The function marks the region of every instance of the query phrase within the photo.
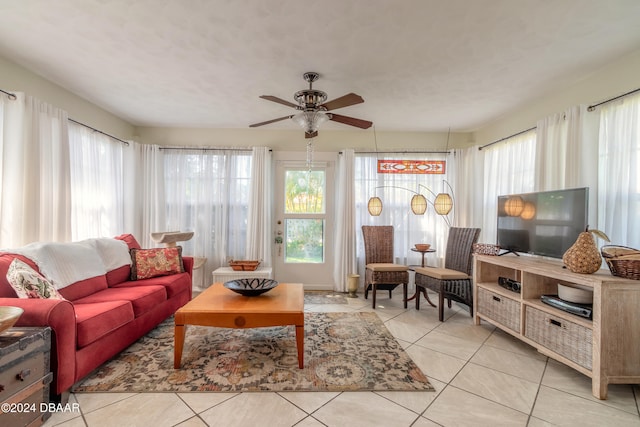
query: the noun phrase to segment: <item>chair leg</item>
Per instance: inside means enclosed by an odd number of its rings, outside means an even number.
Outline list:
[[[420,308],[420,297],[421,291],[419,287],[417,285],[416,288],[415,299],[416,301],[415,306],[416,310],[419,310]]]
[[[368,296],[369,290],[371,286],[370,284],[365,284],[365,299],[368,299]]]
[[[376,284],[372,284],[372,308],[375,309],[376,307],[376,286],[377,288]]]
[[[407,309],[408,293],[408,285],[409,284],[405,283],[403,285],[403,294],[404,308]]]
[[[392,290],[389,290],[389,299],[393,298],[392,297]]]
[[[439,292],[439,307],[438,305],[439,313],[439,321],[443,322],[444,318],[444,296],[442,292],[443,291]]]

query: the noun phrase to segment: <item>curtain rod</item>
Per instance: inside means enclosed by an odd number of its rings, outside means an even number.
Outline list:
[[[224,148],[204,147],[159,147],[160,150],[180,150],[203,151],[227,151],[231,150],[238,151],[252,151],[252,148]],[[271,153],[272,151],[270,148],[269,150]]]
[[[479,147],[478,146],[478,150],[481,150],[487,147],[498,143],[513,137],[518,136],[536,129],[536,127],[532,127],[532,128],[527,129],[516,133],[498,140]]]
[[[355,154],[450,154],[450,152],[448,151],[373,151],[375,152],[367,151],[356,151]]]
[[[632,94],[640,91],[640,88],[633,90],[623,94],[603,101],[593,105],[588,106],[588,111],[592,111],[599,106],[619,99]]]
[[[77,124],[85,127],[99,133],[116,140],[128,146],[131,145],[126,141],[109,134],[82,123],[71,118],[67,118],[69,119],[67,120]]]
[[[99,133],[116,140],[123,143],[128,146],[130,145],[129,142],[123,140],[107,133],[94,128],[71,118],[68,118],[68,121],[70,121]],[[4,93],[9,96],[10,100],[16,100],[17,96],[13,93],[8,92],[1,89],[0,88],[0,92]]]
[[[14,94],[9,92],[3,91],[5,90],[0,89],[0,92],[4,93],[12,100],[16,100],[17,98],[18,97]]]

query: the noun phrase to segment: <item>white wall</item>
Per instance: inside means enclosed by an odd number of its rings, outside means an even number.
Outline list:
[[[131,124],[99,107],[32,72],[19,65],[0,57],[0,89],[10,92],[23,92],[68,112],[70,118],[124,140],[132,139],[136,129]]]
[[[476,131],[473,136],[474,144],[483,145],[536,126],[537,121],[554,113],[565,111],[569,107],[582,104],[587,105],[592,105],[636,89],[640,88],[640,49],[592,73],[586,78],[564,89],[550,93],[542,94],[540,98],[484,126]]]
[[[0,89],[22,91],[68,111],[71,118],[123,139],[134,139],[140,142],[164,145],[241,147],[268,146],[277,151],[306,151],[306,142],[301,131],[257,129],[214,129],[135,127],[125,121],[14,63],[0,57]],[[535,126],[538,120],[553,113],[563,111],[574,105],[596,103],[640,87],[640,49],[593,73],[581,81],[562,90],[544,94],[535,100],[482,127],[473,133],[451,133],[449,147],[463,147],[478,144],[483,145]],[[442,150],[446,148],[447,133],[400,132],[376,131],[370,130],[322,130],[312,143],[317,151],[337,151],[344,148],[353,148],[360,151],[376,151],[376,141],[378,151],[403,150]]]
[[[235,147],[267,146],[276,151],[305,151],[307,142],[301,130],[213,129],[137,127],[137,138],[140,142],[163,145],[186,146],[212,146]],[[321,129],[318,136],[313,139],[314,150],[327,152],[340,150],[346,148],[353,148],[360,151],[376,151],[377,144],[377,151],[406,150],[432,150],[437,151],[444,150],[447,146],[447,132],[437,133],[409,132],[391,132],[367,130],[348,130],[342,131]],[[463,146],[469,143],[471,134],[465,133],[451,133],[449,140],[449,147]]]

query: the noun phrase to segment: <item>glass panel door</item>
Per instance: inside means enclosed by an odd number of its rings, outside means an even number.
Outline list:
[[[282,282],[295,282],[331,288],[333,284],[332,274],[333,268],[333,259],[327,252],[331,247],[333,222],[331,212],[333,205],[328,194],[333,194],[333,167],[329,164],[315,165],[311,168],[292,162],[278,162],[276,181],[276,251],[274,255],[275,277]]]

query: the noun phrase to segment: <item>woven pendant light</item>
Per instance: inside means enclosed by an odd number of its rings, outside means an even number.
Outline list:
[[[371,216],[378,216],[381,214],[383,206],[382,200],[378,197],[377,196],[375,197],[371,197],[368,202],[368,211]]]
[[[451,196],[447,193],[439,193],[436,197],[434,201],[434,208],[437,214],[442,215],[446,215],[452,210],[453,204],[453,200]]]
[[[422,215],[426,212],[427,208],[427,201],[425,197],[421,194],[416,194],[412,197],[411,202],[411,208],[412,212],[416,215]]]

